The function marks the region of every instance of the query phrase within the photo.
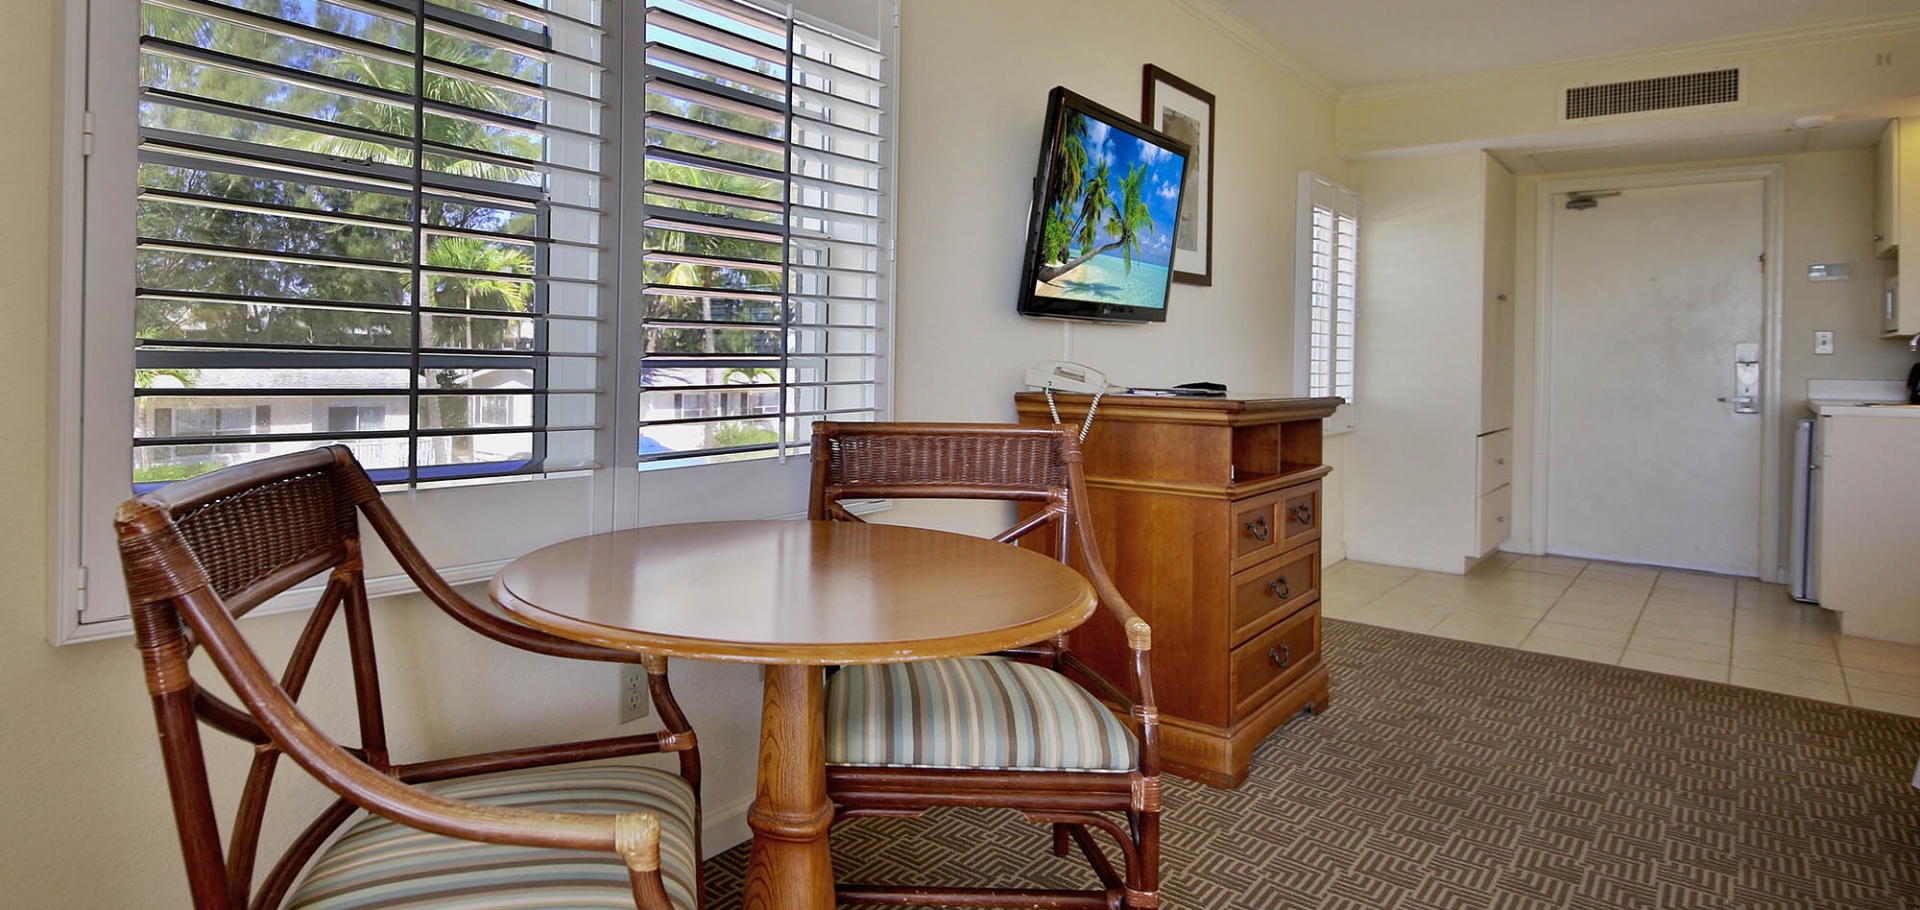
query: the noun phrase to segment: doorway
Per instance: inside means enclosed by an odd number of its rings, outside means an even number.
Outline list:
[[[1695,174],[1683,179],[1644,178],[1603,187],[1541,186],[1541,326],[1535,490],[1536,549],[1557,554],[1773,579],[1777,574],[1777,493],[1772,491],[1777,459],[1764,442],[1774,436],[1772,326],[1777,312],[1777,287],[1765,273],[1776,175],[1747,168],[1745,173]],[[1572,195],[1592,200],[1569,208]]]

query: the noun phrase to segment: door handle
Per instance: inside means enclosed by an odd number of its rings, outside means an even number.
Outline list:
[[[1734,394],[1719,398],[1721,402],[1731,404],[1734,414],[1758,414],[1760,409],[1760,347],[1758,343],[1744,342],[1735,345],[1734,364]]]

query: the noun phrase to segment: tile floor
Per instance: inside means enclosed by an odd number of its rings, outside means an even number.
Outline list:
[[[1325,617],[1719,682],[1911,716],[1920,716],[1920,648],[1840,636],[1834,614],[1790,599],[1784,586],[1708,574],[1554,557],[1519,556],[1501,553],[1484,561],[1470,574],[1459,576],[1351,561],[1328,567],[1323,576],[1322,607]]]

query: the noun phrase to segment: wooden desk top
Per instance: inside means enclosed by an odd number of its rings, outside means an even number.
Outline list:
[[[489,592],[503,608],[532,626],[569,639],[666,656],[776,664],[882,663],[985,653],[1040,641],[1084,623],[1097,603],[1090,586],[1077,572],[1036,553],[984,539],[918,528],[841,522],[747,521],[669,525],[589,536],[545,547],[512,562],[494,577]]]
[[[1258,393],[1232,393],[1219,397],[1197,397],[1132,395],[1116,392],[1102,397],[1096,420],[1106,420],[1225,425],[1234,426],[1320,419],[1330,416],[1344,400],[1338,397],[1300,398]],[[1016,408],[1022,416],[1042,416],[1050,414],[1043,392],[1020,392],[1015,394]],[[1063,415],[1083,416],[1093,396],[1055,392],[1055,402]]]

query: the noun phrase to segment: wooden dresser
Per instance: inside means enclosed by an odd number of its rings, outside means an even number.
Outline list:
[[[1092,519],[1103,558],[1123,594],[1153,628],[1153,683],[1162,718],[1162,756],[1170,772],[1219,787],[1244,782],[1253,748],[1300,710],[1321,711],[1327,704],[1328,675],[1320,654],[1321,479],[1331,470],[1322,463],[1322,422],[1340,402],[1340,398],[1179,398],[1109,395],[1102,399],[1084,446]],[[1126,639],[1105,612],[1072,634],[1072,649],[1109,679],[1129,679]],[[1020,392],[1015,399],[1022,424],[1053,423],[1044,394]],[[1055,394],[1061,421],[1078,429],[1092,397]],[[1051,542],[1031,539],[1029,545],[1045,549]]]

